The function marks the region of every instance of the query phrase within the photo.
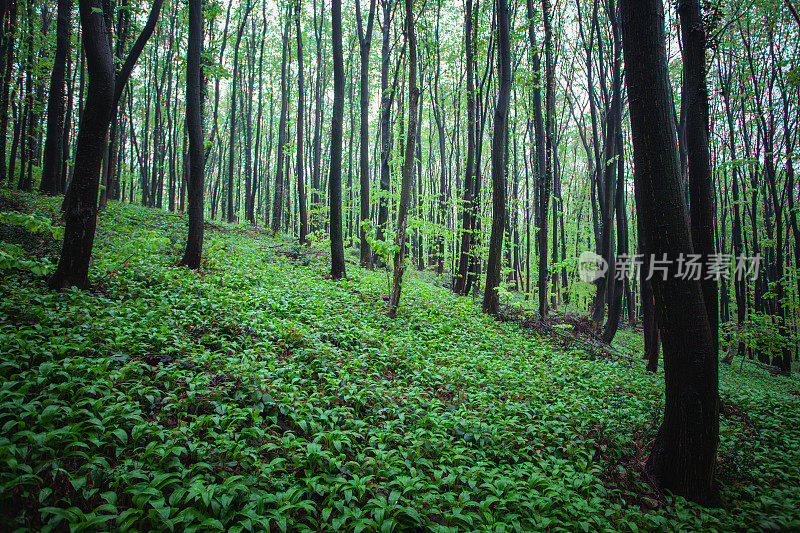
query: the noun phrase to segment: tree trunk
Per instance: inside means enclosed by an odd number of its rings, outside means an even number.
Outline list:
[[[700,504],[714,504],[719,500],[714,478],[719,428],[717,358],[699,281],[678,279],[675,268],[670,268],[665,280],[658,274],[652,280],[658,321],[662,335],[666,389],[666,406],[663,420],[647,463],[648,472],[659,486]],[[635,192],[638,218],[641,222],[648,253],[660,258],[665,254],[674,262],[680,254],[693,253],[691,234],[683,204],[676,137],[671,114],[672,104],[666,62],[664,11],[661,0],[621,0],[623,40],[633,142]]]
[[[2,26],[2,53],[0,53],[0,59],[3,63],[3,71],[2,86],[0,94],[0,183],[7,179],[11,184],[13,176],[7,175],[6,150],[8,125],[9,111],[9,96],[11,91],[14,51],[14,38],[17,27],[17,17],[18,9],[16,0],[8,0],[7,12],[8,26]]]
[[[542,0],[542,6],[545,40],[545,110],[545,173],[542,178],[539,198],[541,222],[539,233],[539,270],[538,274],[539,308],[539,314],[543,317],[547,315],[547,287],[548,269],[547,246],[547,215],[553,171],[554,147],[554,98],[554,81],[551,36],[549,0]]]
[[[475,137],[476,123],[476,101],[474,89],[475,43],[473,35],[477,30],[473,27],[473,0],[466,0],[465,25],[466,68],[467,86],[467,150],[462,213],[462,224],[460,236],[460,244],[458,268],[453,285],[453,291],[457,294],[466,295],[466,284],[470,259],[470,247],[474,240],[472,231],[475,214],[475,203],[473,195],[475,176],[475,155],[476,141]]]
[[[295,16],[298,64],[298,97],[297,120],[297,134],[296,138],[297,150],[296,164],[297,172],[297,185],[299,208],[299,241],[301,244],[306,242],[306,238],[308,231],[308,220],[305,185],[303,170],[303,134],[304,122],[303,118],[304,106],[304,87],[303,56],[302,37],[300,20],[301,14],[301,2],[298,0],[295,6]]]
[[[227,214],[227,221],[232,224],[236,219],[234,212],[233,195],[233,177],[235,168],[234,163],[234,153],[236,134],[236,113],[238,70],[238,59],[241,40],[247,18],[254,5],[248,1],[243,16],[237,32],[237,38],[234,47],[234,67],[231,84],[231,108],[229,120],[230,124],[230,130],[228,166],[228,180],[227,201],[228,205]]]
[[[51,288],[62,289],[74,286],[83,289],[89,286],[88,271],[96,226],[97,200],[102,159],[106,147],[107,133],[114,97],[114,69],[101,0],[80,0],[79,5],[83,44],[89,73],[89,81],[85,104],[77,141],[74,178],[68,192],[67,207],[64,215],[65,227],[62,251],[57,269],[48,283]]]
[[[494,117],[491,161],[492,169],[492,223],[487,266],[486,282],[482,307],[484,313],[495,315],[499,312],[499,291],[501,259],[506,210],[505,186],[507,181],[505,176],[507,144],[506,145],[508,111],[511,88],[511,63],[509,9],[507,0],[498,0],[497,9],[498,31],[498,64],[499,80],[498,97]]]
[[[189,0],[189,16],[186,77],[186,125],[189,143],[188,182],[188,217],[189,221],[187,242],[184,254],[180,264],[196,270],[201,262],[204,227],[204,172],[205,160],[202,129],[204,85],[201,59],[203,44],[203,21],[202,0]]]
[[[689,188],[689,211],[694,251],[708,261],[715,252],[714,233],[714,190],[709,149],[709,117],[705,59],[706,37],[699,0],[679,0],[678,13],[680,17],[684,71],[681,100],[686,102],[685,134],[686,138]],[[718,298],[717,279],[704,275],[701,283],[703,296],[710,327],[715,358],[719,350],[718,331]]]
[[[331,125],[330,163],[329,178],[330,202],[331,267],[331,277],[335,280],[345,278],[345,263],[343,246],[342,223],[342,202],[341,179],[344,100],[344,73],[342,39],[342,27],[341,0],[332,0],[332,42],[334,77],[334,94]]]
[[[58,193],[58,186],[63,160],[63,145],[62,138],[64,126],[64,93],[66,64],[70,46],[72,0],[58,0],[58,7],[56,41],[56,49],[48,96],[47,121],[47,131],[44,149],[44,158],[40,191],[49,195],[54,195]]]
[[[398,309],[402,286],[402,280],[405,269],[406,235],[407,219],[410,200],[410,193],[414,171],[414,151],[416,142],[417,126],[417,109],[420,93],[417,84],[417,45],[414,25],[413,0],[405,0],[406,16],[406,34],[409,50],[409,73],[408,77],[409,97],[409,107],[408,124],[402,174],[402,181],[398,208],[397,231],[394,243],[395,249],[392,287],[390,293],[388,312],[389,318],[395,318]]]
[[[289,43],[289,34],[291,17],[288,12],[284,30],[283,41],[283,47],[281,67],[281,108],[279,124],[275,186],[273,204],[271,228],[273,232],[278,232],[281,228],[282,216],[284,200],[284,180],[283,176],[284,168],[284,147],[286,140],[286,126],[288,109],[288,101],[289,95],[287,79],[287,59]]]
[[[359,177],[360,187],[360,218],[359,222],[360,232],[360,263],[362,267],[372,268],[372,253],[366,237],[366,230],[360,223],[370,220],[369,189],[370,183],[369,162],[369,58],[376,6],[376,0],[371,0],[370,2],[366,33],[364,32],[359,0],[356,0],[356,10],[361,66],[359,83],[360,93],[360,173]]]

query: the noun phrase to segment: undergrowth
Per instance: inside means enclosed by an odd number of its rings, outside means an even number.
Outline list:
[[[202,269],[193,272],[176,266],[185,237],[185,218],[112,202],[100,219],[91,272],[92,291],[51,292],[45,285],[59,252],[46,237],[25,250],[15,229],[2,266],[0,285],[0,525],[1,529],[293,531],[458,531],[800,530],[800,422],[797,378],[772,377],[760,369],[722,366],[720,389],[726,409],[721,421],[718,475],[724,507],[709,510],[651,489],[640,472],[663,408],[663,374],[647,374],[643,362],[594,359],[483,315],[471,301],[408,275],[397,320],[385,317],[385,274],[348,266],[348,280],[329,281],[323,249],[296,247],[285,237],[225,224],[207,227]],[[22,204],[41,224],[23,223],[24,231],[52,230],[57,211],[56,201],[15,193],[1,205]]]

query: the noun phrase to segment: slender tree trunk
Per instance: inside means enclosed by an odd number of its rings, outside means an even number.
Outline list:
[[[6,149],[9,114],[8,110],[12,81],[13,61],[15,49],[14,40],[17,27],[17,0],[8,0],[7,13],[8,22],[6,26],[0,27],[3,31],[2,40],[2,53],[0,53],[0,59],[3,63],[3,71],[2,86],[0,94],[0,184],[6,179],[10,184],[13,179],[13,172],[7,175]]]
[[[402,181],[398,208],[397,231],[394,243],[395,249],[392,287],[390,293],[388,312],[389,318],[396,318],[401,293],[403,276],[405,269],[406,238],[407,218],[410,200],[410,193],[414,171],[414,151],[416,140],[418,113],[417,107],[420,94],[417,84],[417,45],[414,25],[413,0],[405,0],[405,8],[406,12],[405,29],[409,53],[408,60],[409,70],[408,79],[409,97],[408,124],[402,173]]]
[[[466,295],[466,284],[470,259],[470,247],[474,240],[472,231],[475,214],[475,202],[473,198],[475,175],[475,155],[476,141],[475,137],[476,123],[476,105],[474,77],[475,55],[475,42],[472,35],[476,31],[473,27],[473,0],[466,0],[465,21],[465,36],[467,91],[467,149],[464,188],[458,269],[453,285],[453,291],[457,294]]]
[[[360,165],[359,169],[360,195],[360,218],[359,222],[360,232],[360,263],[362,267],[372,268],[372,253],[366,235],[366,230],[360,223],[370,220],[369,189],[370,183],[369,162],[369,59],[376,6],[376,0],[370,0],[369,11],[366,32],[364,32],[360,5],[360,1],[356,0],[356,15],[358,31],[361,66],[359,82],[360,94]]]
[[[679,0],[678,13],[680,17],[684,71],[681,100],[686,102],[686,114],[685,133],[686,137],[690,204],[689,211],[694,251],[708,260],[715,252],[714,233],[714,190],[709,149],[709,118],[705,60],[706,38],[699,0]],[[704,275],[701,283],[704,301],[711,330],[714,355],[719,351],[718,328],[718,298],[717,279]]]
[[[284,169],[284,147],[286,140],[286,127],[288,108],[288,104],[287,61],[291,15],[287,12],[287,19],[285,25],[283,39],[283,47],[281,69],[281,93],[282,97],[279,123],[276,174],[271,227],[272,231],[276,232],[280,231],[281,227],[284,199],[284,179],[283,175]]]
[[[297,150],[296,164],[297,172],[297,185],[299,208],[299,241],[301,244],[306,242],[306,238],[308,231],[308,219],[305,184],[303,169],[303,134],[304,122],[303,118],[304,106],[304,83],[303,60],[303,52],[301,26],[300,20],[301,14],[301,1],[297,0],[295,7],[295,16],[298,64],[298,96],[297,119],[297,134],[296,138]]]
[[[492,224],[487,265],[486,282],[482,307],[484,313],[495,315],[499,312],[499,298],[498,289],[500,281],[500,270],[506,210],[505,188],[506,184],[505,169],[506,171],[507,131],[508,110],[511,88],[511,62],[509,9],[507,0],[498,0],[497,7],[498,35],[498,66],[499,78],[498,97],[494,115],[492,149]]]
[[[547,315],[547,280],[548,276],[547,235],[547,216],[553,172],[554,146],[554,82],[550,19],[550,11],[549,0],[542,0],[543,24],[544,24],[545,74],[545,173],[541,182],[539,201],[541,221],[539,232],[539,270],[538,274],[539,308],[539,314],[543,317]]]
[[[180,264],[196,270],[201,262],[204,227],[204,170],[205,160],[202,131],[204,82],[201,61],[203,42],[203,21],[202,0],[189,0],[189,15],[186,82],[186,126],[188,133],[189,148],[188,205],[189,228],[186,247]]]
[[[341,0],[332,0],[332,42],[334,77],[334,93],[331,126],[330,163],[329,178],[330,200],[331,269],[331,279],[338,280],[345,277],[345,263],[343,246],[342,223],[342,202],[341,179],[344,100],[344,67],[342,41],[342,27]]]
[[[234,67],[231,84],[231,108],[229,121],[230,123],[230,141],[228,161],[227,220],[230,224],[236,220],[234,209],[233,194],[234,158],[234,154],[236,134],[236,113],[237,93],[238,71],[238,59],[241,40],[246,22],[248,16],[254,5],[247,1],[243,17],[238,29],[236,41],[234,47]]]
[[[58,0],[58,7],[56,41],[56,49],[48,96],[47,123],[47,131],[44,149],[44,159],[40,192],[50,195],[58,194],[58,186],[63,160],[63,145],[62,138],[64,127],[64,94],[66,63],[70,45],[72,0]]]

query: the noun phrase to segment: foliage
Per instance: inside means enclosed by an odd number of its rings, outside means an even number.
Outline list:
[[[721,368],[721,398],[731,414],[722,418],[719,471],[725,507],[707,510],[668,495],[666,507],[642,495],[651,493],[641,478],[624,467],[653,436],[663,401],[663,376],[644,372],[644,362],[593,360],[481,314],[472,301],[420,281],[409,272],[397,320],[387,320],[379,294],[384,274],[352,268],[350,279],[331,284],[325,263],[264,252],[287,246],[283,238],[222,224],[206,231],[205,262],[196,272],[177,267],[179,252],[168,235],[183,243],[185,219],[112,202],[100,220],[91,277],[94,291],[50,292],[41,278],[23,270],[4,271],[0,284],[0,369],[0,522],[4,529],[291,531],[401,531],[417,529],[436,531],[638,531],[799,529],[800,439],[796,378],[772,378],[760,369]],[[54,200],[16,195],[39,212],[45,212]]]

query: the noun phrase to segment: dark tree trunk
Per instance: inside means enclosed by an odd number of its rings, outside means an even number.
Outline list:
[[[499,312],[499,299],[498,288],[500,281],[500,272],[506,205],[505,190],[506,180],[505,176],[507,144],[507,127],[508,111],[511,88],[511,63],[509,9],[507,0],[498,0],[497,9],[498,33],[498,64],[499,80],[498,97],[494,117],[491,161],[492,169],[492,223],[487,266],[486,282],[482,307],[484,313],[495,315]]]
[[[296,159],[297,177],[297,187],[299,207],[299,241],[301,244],[306,242],[306,238],[308,231],[308,218],[305,186],[303,168],[303,134],[304,122],[303,118],[304,106],[304,89],[303,56],[302,37],[300,20],[301,14],[301,5],[300,0],[296,0],[295,9],[296,38],[297,42],[298,72],[298,97],[297,120],[297,155]]]
[[[356,10],[361,66],[359,83],[360,93],[360,162],[359,173],[360,191],[360,263],[362,267],[372,268],[372,254],[366,236],[366,230],[361,223],[370,219],[369,190],[370,183],[369,162],[369,58],[376,6],[376,0],[371,0],[370,2],[366,33],[364,32],[359,0],[356,0]]]
[[[705,59],[706,37],[699,0],[679,0],[678,13],[680,17],[684,71],[681,100],[686,103],[685,112],[685,131],[687,151],[689,191],[689,211],[694,252],[708,259],[715,253],[714,232],[714,190],[709,149],[709,117]],[[718,332],[718,297],[717,280],[704,275],[701,283],[704,301],[711,331],[715,359],[719,349]]]
[[[33,1],[26,1],[27,34],[25,72],[24,101],[22,116],[22,124],[20,134],[20,173],[18,183],[18,189],[29,192],[32,188],[31,174],[28,169],[30,165],[29,161],[33,158],[34,110],[33,78],[34,64],[33,56],[35,32],[33,23],[34,13]]]
[[[665,279],[656,274],[652,282],[663,346],[666,389],[666,405],[663,420],[647,463],[648,472],[659,486],[700,504],[714,504],[719,500],[714,478],[719,427],[717,357],[699,281],[678,279],[675,268],[671,268]],[[637,211],[648,253],[660,258],[664,253],[674,261],[679,255],[693,253],[691,234],[683,203],[678,156],[666,62],[664,10],[661,0],[621,0],[623,39],[634,154],[634,180]]]
[[[549,0],[542,0],[543,24],[544,24],[545,72],[545,172],[542,178],[539,196],[541,223],[539,231],[539,270],[538,274],[539,308],[539,314],[543,317],[547,315],[547,280],[548,276],[547,237],[547,215],[553,172],[554,146],[554,98],[554,82]]]
[[[466,295],[466,284],[470,259],[470,249],[473,242],[473,220],[475,216],[475,202],[473,197],[475,176],[475,155],[476,141],[475,137],[476,123],[476,102],[474,89],[475,43],[473,34],[477,31],[474,27],[473,0],[466,0],[465,25],[466,68],[467,86],[467,149],[464,188],[458,271],[454,279],[453,290],[456,294]]]
[[[58,289],[73,287],[84,289],[89,286],[88,271],[96,226],[97,197],[103,154],[106,148],[107,132],[113,106],[115,85],[113,62],[107,35],[107,28],[101,0],[79,0],[79,6],[83,43],[89,75],[88,89],[77,140],[74,177],[68,191],[67,206],[64,214],[65,226],[63,245],[57,270],[48,282],[51,288]]]
[[[286,125],[288,109],[288,102],[287,63],[287,59],[289,43],[289,34],[291,18],[291,14],[287,12],[287,18],[284,30],[283,41],[283,47],[281,69],[281,109],[279,123],[276,174],[273,204],[271,228],[274,233],[280,231],[281,227],[284,199],[284,147],[286,140]]]
[[[7,176],[6,148],[9,112],[9,96],[11,91],[14,50],[14,39],[17,23],[17,0],[8,0],[7,11],[7,16],[0,22],[2,31],[0,53],[0,59],[3,63],[3,71],[2,84],[0,95],[0,184],[6,179],[11,183],[13,176]],[[8,21],[6,26],[6,17]]]
[[[612,223],[610,219],[604,221],[603,243],[608,245],[606,260],[609,266],[606,276],[608,300],[608,320],[603,329],[602,340],[607,343],[612,342],[618,328],[621,314],[624,283],[628,277],[617,279],[616,256],[628,256],[627,218],[625,209],[624,154],[622,132],[622,101],[621,92],[622,76],[621,69],[622,53],[616,9],[614,0],[608,0],[608,15],[612,30],[614,62],[612,69],[612,95],[611,108],[606,119],[610,125],[606,142],[611,149],[607,154],[607,171],[605,179],[614,184],[614,169],[617,175],[615,189],[607,188],[607,214],[616,214],[616,255],[614,252]],[[613,201],[611,195],[612,189],[614,193]]]
[[[416,140],[417,107],[420,94],[417,84],[417,45],[414,27],[413,0],[405,0],[406,18],[405,23],[409,54],[409,73],[408,77],[409,97],[408,125],[404,155],[400,196],[398,207],[397,231],[394,243],[396,250],[394,257],[393,281],[390,293],[388,312],[389,318],[395,318],[398,309],[402,286],[402,280],[405,269],[406,235],[407,219],[410,200],[410,192],[414,171],[414,151]]]
[[[378,240],[382,240],[388,219],[388,200],[387,196],[390,186],[390,155],[391,133],[390,121],[394,87],[390,95],[388,87],[388,78],[390,43],[391,13],[393,4],[392,0],[381,0],[383,15],[383,34],[381,56],[381,109],[380,113],[381,129],[381,147],[380,186],[381,194],[378,211],[378,223],[376,235]]]
[[[47,128],[40,191],[51,196],[57,194],[59,189],[59,179],[63,162],[63,145],[62,138],[64,127],[64,93],[66,64],[70,46],[72,0],[58,0],[58,7],[56,41],[56,49],[49,87],[47,115]]]
[[[254,5],[248,1],[246,5],[242,20],[238,28],[236,41],[234,47],[234,67],[232,79],[231,95],[230,128],[230,142],[228,162],[227,220],[230,224],[236,220],[234,209],[233,196],[234,157],[234,153],[236,134],[236,113],[238,70],[238,59],[241,40],[247,18]]]
[[[204,227],[204,172],[205,160],[202,129],[204,84],[201,60],[203,44],[203,21],[202,0],[189,0],[189,16],[186,77],[186,125],[189,143],[188,182],[188,234],[186,248],[180,264],[196,270],[201,262]]]
[[[89,81],[85,103],[81,116],[74,166],[74,175],[63,204],[65,227],[62,251],[57,269],[48,282],[51,288],[59,289],[71,287],[88,288],[88,270],[96,227],[97,209],[97,197],[103,158],[107,148],[108,127],[119,99],[140,54],[155,27],[163,0],[155,0],[146,23],[139,37],[130,51],[119,73],[115,76],[107,28],[112,14],[103,10],[102,0],[79,0],[79,6],[83,45],[85,50]]]
[[[343,246],[342,223],[342,202],[341,179],[344,100],[344,74],[342,36],[341,0],[332,0],[332,43],[334,75],[334,94],[331,125],[330,163],[329,178],[330,202],[331,267],[331,277],[335,280],[345,278],[345,263]]]

